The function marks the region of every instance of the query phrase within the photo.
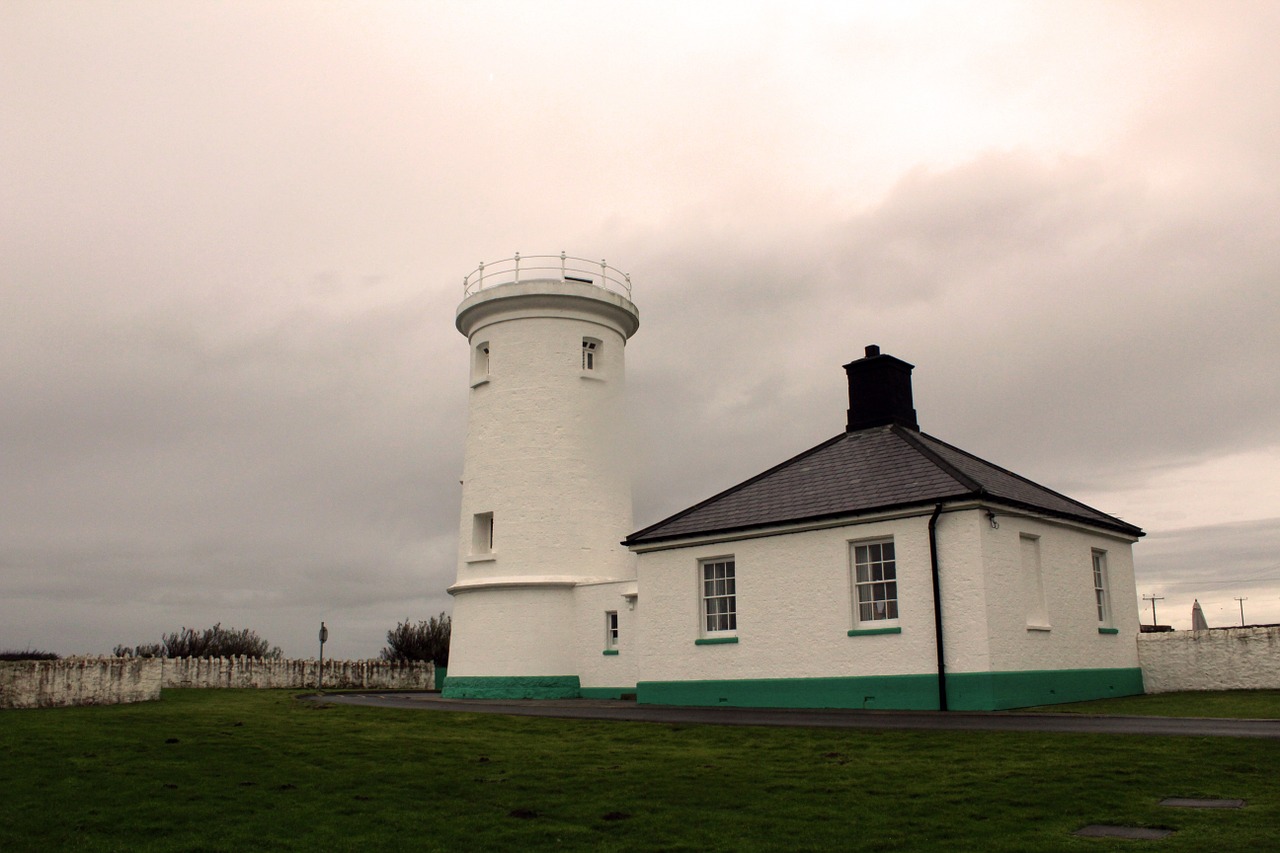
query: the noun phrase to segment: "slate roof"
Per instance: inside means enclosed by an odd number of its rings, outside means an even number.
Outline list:
[[[1143,536],[1142,529],[1073,500],[928,435],[896,424],[843,433],[707,500],[630,535],[623,544],[641,545],[698,535],[744,531],[760,527],[819,520],[963,499],[986,499],[1135,536]]]

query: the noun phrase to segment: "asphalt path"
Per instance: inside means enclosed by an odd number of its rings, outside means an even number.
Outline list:
[[[1280,739],[1280,720],[1114,716],[1050,713],[900,711],[817,709],[792,709],[642,705],[629,701],[581,699],[573,700],[471,700],[443,699],[438,693],[418,692],[321,693],[305,697],[308,701],[442,712],[488,713],[505,715],[678,724],[870,729],[889,730],[1045,732],[1207,737],[1242,737]]]

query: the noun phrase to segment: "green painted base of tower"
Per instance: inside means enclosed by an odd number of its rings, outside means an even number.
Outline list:
[[[579,676],[463,676],[449,675],[443,689],[441,697],[451,699],[555,699],[578,698],[580,694]]]

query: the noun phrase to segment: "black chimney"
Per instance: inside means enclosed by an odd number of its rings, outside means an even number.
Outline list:
[[[854,431],[883,425],[896,424],[915,430],[919,429],[913,405],[911,375],[914,366],[892,356],[882,355],[877,344],[865,347],[865,357],[843,365],[848,377],[849,401],[847,431]]]

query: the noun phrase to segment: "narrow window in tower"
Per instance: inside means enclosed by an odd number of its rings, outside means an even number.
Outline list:
[[[583,338],[582,343],[582,371],[597,371],[599,352],[601,342],[593,338]]]
[[[472,556],[492,554],[494,549],[494,515],[491,511],[484,513],[478,513],[473,516]]]
[[[472,366],[472,387],[488,382],[490,372],[490,346],[487,341],[477,344],[474,350]]]

